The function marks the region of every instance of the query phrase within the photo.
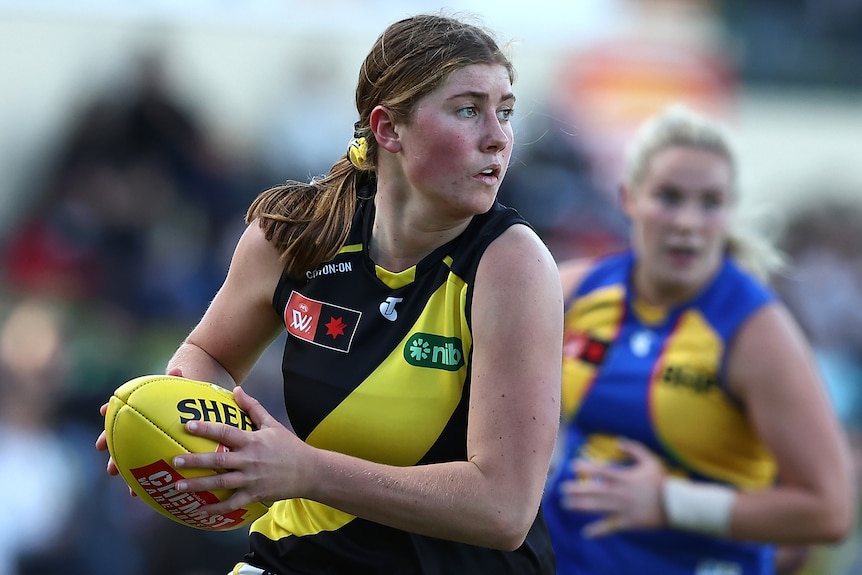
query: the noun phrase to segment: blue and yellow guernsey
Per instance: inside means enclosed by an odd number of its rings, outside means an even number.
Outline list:
[[[527,224],[516,212],[497,203],[488,213],[476,217],[460,236],[401,273],[392,273],[375,265],[368,256],[368,240],[374,216],[373,200],[360,200],[348,243],[335,258],[300,278],[284,276],[277,287],[273,302],[288,331],[283,358],[284,390],[287,413],[297,434],[311,445],[386,464],[405,467],[466,459],[467,410],[470,392],[472,339],[470,312],[473,281],[480,258],[488,245],[512,224]],[[275,502],[270,511],[251,526],[249,563],[279,575],[298,573],[465,574],[554,574],[553,553],[544,519],[539,514],[524,545],[515,552],[504,552],[415,534],[374,523],[313,501],[296,499]]]
[[[563,404],[565,425],[561,439],[561,457],[549,481],[543,505],[555,547],[559,574],[718,575],[762,575],[772,573],[772,547],[664,529],[632,531],[586,540],[580,530],[597,515],[567,511],[560,506],[559,484],[573,477],[570,461],[579,457],[624,464],[616,439],[623,436],[641,442],[662,458],[670,473],[696,480],[726,484],[742,490],[766,489],[775,479],[775,463],[747,419],[742,405],[728,391],[725,379],[726,354],[733,337],[747,318],[773,299],[773,294],[738,268],[728,257],[712,282],[696,298],[673,308],[650,306],[635,300],[630,282],[635,256],[624,252],[600,260],[567,301],[563,365]]]

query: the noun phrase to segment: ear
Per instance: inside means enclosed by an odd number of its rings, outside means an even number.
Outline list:
[[[632,196],[634,192],[630,186],[625,184],[622,184],[619,189],[619,203],[624,214],[631,219],[631,213],[633,200]]]
[[[390,111],[386,107],[378,105],[372,111],[369,118],[370,126],[379,147],[391,153],[396,153],[401,151],[401,144],[397,130]]]

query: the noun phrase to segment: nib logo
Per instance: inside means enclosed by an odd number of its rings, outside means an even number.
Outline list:
[[[449,338],[437,335],[424,333],[416,333],[409,338],[403,350],[404,358],[409,364],[419,367],[456,371],[464,366],[464,360],[461,342],[458,338]]]

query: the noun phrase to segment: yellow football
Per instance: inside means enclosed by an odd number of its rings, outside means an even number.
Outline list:
[[[263,503],[256,503],[223,515],[199,517],[196,511],[203,505],[228,499],[232,490],[187,493],[176,491],[176,482],[182,479],[217,474],[215,469],[175,469],[172,465],[173,458],[180,454],[225,451],[226,447],[214,440],[188,434],[184,423],[194,420],[222,423],[246,430],[254,430],[250,416],[239,408],[230,391],[214,384],[169,375],[147,375],[132,379],[117,388],[109,401],[105,422],[108,450],[125,481],[138,496],[161,514],[184,525],[203,530],[218,531],[230,530],[246,526],[266,512],[269,508]]]

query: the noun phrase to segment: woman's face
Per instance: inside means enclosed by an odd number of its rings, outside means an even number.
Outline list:
[[[444,84],[419,101],[409,122],[397,127],[401,147],[401,169],[407,184],[436,207],[443,207],[448,215],[461,218],[483,213],[492,206],[508,166],[513,146],[513,133],[510,121],[515,101],[507,70],[501,65],[471,65],[452,72]]]
[[[653,303],[673,303],[691,297],[706,285],[718,270],[723,257],[730,214],[733,201],[733,170],[727,159],[719,153],[695,147],[671,146],[656,153],[650,162],[642,182],[623,191],[623,206],[631,221],[633,247],[638,256],[638,268],[635,273],[636,285],[642,296]]]

